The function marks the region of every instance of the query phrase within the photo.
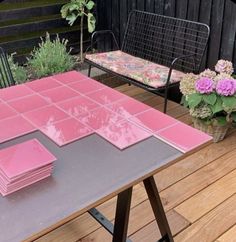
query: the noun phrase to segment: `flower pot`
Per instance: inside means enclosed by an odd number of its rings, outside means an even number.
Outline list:
[[[213,142],[218,142],[224,139],[230,126],[230,125],[228,122],[226,125],[222,126],[210,124],[208,124],[200,119],[194,118],[193,119],[193,123],[195,128],[201,130],[201,131],[206,133],[213,137]]]

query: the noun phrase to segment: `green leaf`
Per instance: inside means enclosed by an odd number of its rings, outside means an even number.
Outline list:
[[[95,29],[96,25],[96,20],[93,14],[89,13],[88,14],[88,30],[91,34]]]
[[[222,102],[221,98],[218,97],[216,101],[215,106],[214,104],[211,108],[214,115],[215,114],[222,111],[223,109]]]
[[[190,94],[188,97],[188,101],[187,99],[190,108],[194,108],[201,103],[201,102],[203,98],[201,97],[203,96],[197,93],[193,93],[195,94]]]
[[[232,115],[231,116],[234,122],[236,122],[236,113],[234,112],[230,114]]]
[[[82,15],[84,14],[84,8],[81,2],[82,1],[77,1],[79,2],[74,2],[68,3],[62,6],[61,10],[61,14],[62,18],[64,18],[68,21],[70,25],[73,25],[77,18]]]
[[[78,16],[79,15],[72,14],[70,16],[69,14],[66,18],[66,20],[70,23],[68,24],[72,26],[76,20]]]
[[[93,1],[89,1],[86,5],[86,6],[88,10],[92,10],[95,4]]]
[[[232,109],[236,107],[236,97],[232,96],[227,96],[229,97],[223,96],[221,98],[225,107],[230,108]]]
[[[71,3],[67,5],[69,6],[68,7],[71,12],[74,11],[79,11],[80,10],[82,6],[79,4]]]
[[[217,97],[215,93],[210,93],[212,94],[204,95],[203,96],[203,101],[208,104],[210,105],[214,105],[216,103]]]
[[[184,106],[184,107],[188,107],[188,103],[185,96],[183,95],[181,99],[181,100],[180,104]]]
[[[216,117],[216,119],[219,125],[222,126],[226,125],[227,123],[226,117],[224,116],[225,117],[222,116],[220,117]]]

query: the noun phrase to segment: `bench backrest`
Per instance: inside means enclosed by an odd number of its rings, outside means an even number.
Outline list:
[[[170,66],[173,59],[185,55],[190,55],[194,54],[194,58],[183,60],[185,61],[178,61],[174,67],[175,69],[187,72],[194,71],[198,73],[207,44],[209,36],[209,27],[205,24],[161,15],[145,12],[135,10],[130,13],[122,47],[122,51],[153,62],[167,66]]]

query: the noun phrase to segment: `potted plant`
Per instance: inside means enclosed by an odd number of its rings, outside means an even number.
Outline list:
[[[76,20],[80,17],[80,61],[82,64],[84,60],[83,53],[83,39],[84,21],[85,15],[87,18],[88,33],[92,33],[95,29],[96,20],[94,16],[91,12],[96,4],[91,0],[71,0],[70,2],[62,6],[61,11],[62,18],[66,18],[65,19],[70,22],[68,23],[72,26]]]
[[[223,60],[219,60],[216,65],[214,71],[207,69],[198,75],[191,73],[186,74],[180,82],[180,89],[183,95],[182,102],[185,106],[189,108],[190,114],[193,118],[193,122],[195,127],[213,136],[214,143],[223,139],[228,129],[236,119],[236,81],[232,75],[233,71],[233,64],[229,61]]]

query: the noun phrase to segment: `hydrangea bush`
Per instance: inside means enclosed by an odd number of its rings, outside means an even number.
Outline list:
[[[184,105],[190,109],[190,115],[194,117],[194,118],[198,118],[208,123],[212,123],[220,125],[224,125],[233,121],[236,121],[236,80],[232,75],[234,71],[232,63],[229,61],[223,60],[219,60],[215,67],[215,72],[208,69],[198,75],[192,73],[186,74],[180,83],[180,89],[183,94],[183,98],[182,101]]]

